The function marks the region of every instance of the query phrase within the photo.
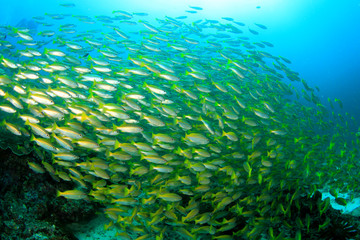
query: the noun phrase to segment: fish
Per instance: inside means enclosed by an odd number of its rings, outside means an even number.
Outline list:
[[[4,105],[0,105],[0,110],[7,113],[15,113],[18,111],[12,107],[11,106],[7,104],[2,104]]]
[[[145,17],[143,16],[148,16],[149,14],[148,13],[140,12],[135,12],[137,13],[133,13],[133,15],[138,16]]]
[[[57,152],[59,150],[48,140],[50,139],[42,138],[35,138],[35,137],[33,134],[30,139],[30,141],[34,141],[41,147],[49,151],[53,152]]]
[[[54,102],[50,97],[45,94],[31,94],[30,97],[35,101],[38,103],[46,105],[53,105],[54,103]]]
[[[203,134],[199,133],[192,133],[185,135],[184,140],[186,140],[192,143],[197,144],[203,145],[209,143],[209,139],[204,136]]]
[[[81,199],[87,200],[88,198],[88,197],[83,191],[75,189],[76,190],[69,190],[62,192],[58,190],[57,193],[57,197],[61,197],[60,196],[64,197],[68,199],[77,200],[83,200]]]
[[[28,165],[30,168],[31,169],[35,172],[38,173],[45,173],[45,170],[38,164],[34,162],[28,162]]]
[[[248,28],[249,32],[253,34],[253,35],[257,35],[260,34],[256,31],[252,29]]]
[[[53,158],[56,158],[68,161],[73,161],[78,159],[79,157],[73,154],[65,152],[61,152],[57,153],[53,153]]]
[[[121,132],[132,133],[139,133],[143,131],[143,128],[140,126],[132,124],[124,124],[120,126],[115,126],[114,124],[113,130],[120,130]]]
[[[62,3],[64,4],[59,4],[60,6],[68,8],[72,8],[75,7],[75,4],[71,3]]]
[[[148,123],[150,125],[154,127],[161,127],[165,126],[165,123],[161,120],[153,116],[149,115],[150,116],[143,116],[142,118],[146,120]]]
[[[73,142],[80,146],[81,147],[89,149],[96,149],[100,147],[99,144],[88,138],[82,138],[80,139],[75,139],[71,142]]]
[[[256,23],[254,23],[255,25],[262,29],[266,29],[268,28],[264,25]]]
[[[0,126],[4,126],[8,131],[15,135],[20,136],[22,135],[22,133],[19,128],[19,127],[11,123],[5,121],[5,118],[0,124]]]
[[[176,17],[176,19],[186,19],[188,17],[186,16],[178,16],[180,17]]]
[[[300,208],[316,195],[315,189],[326,184],[340,192],[356,187],[356,181],[348,177],[354,166],[359,140],[348,126],[354,123],[350,115],[337,111],[347,109],[339,98],[324,104],[318,88],[300,78],[300,74],[291,69],[289,59],[267,52],[267,47],[275,47],[271,42],[251,40],[254,34],[258,38],[263,33],[250,28],[268,29],[265,25],[241,22],[241,16],[203,19],[196,18],[203,8],[190,5],[186,11],[193,14],[190,20],[187,16],[151,18],[150,13],[115,10],[108,15],[90,16],[76,14],[75,4],[65,2],[61,8],[72,14],[56,13],[33,17],[39,31],[25,26],[1,26],[0,57],[0,119],[1,147],[7,148],[19,155],[32,151],[42,160],[34,159],[26,163],[36,173],[49,174],[55,181],[74,181],[79,189],[65,189],[56,195],[72,200],[96,201],[105,208],[104,215],[109,221],[105,229],[116,228],[122,237],[136,236],[142,238],[170,236],[175,231],[186,238],[205,239],[257,238],[280,239],[270,227],[282,223],[290,229],[305,227],[312,231],[310,216],[290,221],[291,210]],[[322,215],[329,209],[330,200],[323,200],[314,205],[313,214]],[[337,202],[344,205],[348,202],[336,196]],[[347,143],[348,138],[355,138],[352,143]],[[328,223],[324,222],[321,227],[325,229]]]
[[[181,221],[184,222],[190,221],[194,218],[195,218],[198,213],[199,213],[199,209],[197,208],[193,209],[187,214],[187,215],[183,217]]]
[[[53,125],[53,130],[55,133],[59,133],[64,136],[68,137],[72,139],[79,139],[83,138],[83,134],[80,132],[74,129],[67,127],[59,127],[55,122]]]
[[[165,201],[170,202],[176,202],[181,201],[182,197],[175,193],[161,193],[157,196],[160,198]]]
[[[222,19],[229,21],[234,21],[234,19],[230,17],[222,17]]]
[[[195,10],[203,10],[203,8],[202,7],[194,6],[188,6],[191,8]]]

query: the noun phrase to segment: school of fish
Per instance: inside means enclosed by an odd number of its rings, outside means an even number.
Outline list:
[[[314,89],[289,68],[290,60],[270,54],[266,49],[274,46],[268,42],[252,42],[251,38],[268,28],[261,24],[246,25],[233,19],[187,21],[186,16],[151,20],[147,13],[131,13],[118,10],[107,16],[94,17],[72,14],[49,14],[33,18],[41,27],[38,33],[30,29],[1,26],[0,41],[0,93],[1,147],[9,147],[18,155],[35,151],[40,158],[27,163],[35,172],[49,174],[57,181],[73,181],[75,188],[64,191],[59,191],[57,195],[73,200],[97,201],[104,206],[103,212],[109,220],[105,228],[118,228],[117,236],[122,239],[164,239],[171,231],[185,239],[261,239],[281,239],[283,233],[275,227],[285,225],[291,214],[290,207],[299,206],[299,198],[305,195],[311,196],[319,187],[330,186],[333,193],[357,188],[348,176],[355,173],[357,150],[351,146],[360,144],[357,139],[347,145],[345,135],[351,135],[347,127],[353,119],[335,112],[341,108],[341,100],[329,101],[331,108],[322,104]],[[304,229],[311,222],[307,219],[293,228]],[[193,6],[187,13],[195,13],[203,8]],[[302,239],[300,229],[294,239]],[[346,204],[345,198],[337,201]],[[74,7],[71,3],[62,7]]]

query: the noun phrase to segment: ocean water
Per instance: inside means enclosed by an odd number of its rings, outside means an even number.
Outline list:
[[[357,162],[359,158],[360,68],[358,59],[360,55],[360,1],[341,2],[320,0],[225,1],[106,0],[100,1],[25,1],[3,2],[0,9],[1,77],[0,116],[2,137],[1,148],[9,148],[16,154],[35,153],[38,157],[28,163],[34,174],[46,173],[56,180],[73,182],[73,189],[60,189],[57,195],[71,201],[86,201],[100,203],[101,223],[94,221],[92,225],[103,225],[117,239],[263,239],[335,239],[331,228],[343,230],[341,239],[356,239],[358,233],[352,228],[335,222],[344,222],[340,212],[327,211],[327,199],[315,197],[319,188],[334,206],[349,213],[358,206]],[[30,48],[41,55],[23,56]],[[24,115],[35,117],[34,122],[23,120]],[[101,239],[101,234],[88,238]],[[35,61],[46,60],[45,65]],[[64,70],[54,69],[66,65]],[[351,202],[351,209],[344,206]]]
[[[58,6],[62,3],[67,3],[67,1],[37,1],[25,0],[23,1],[13,1],[5,2],[0,10],[1,14],[0,24],[16,24],[23,19],[30,19],[34,16],[38,16],[48,13],[54,13],[58,11],[65,13],[94,16],[104,14],[110,14],[113,10],[118,9],[131,12],[136,11],[149,13],[152,18],[168,16],[172,17],[187,15],[189,21],[201,19],[221,19],[221,17],[231,17],[238,21],[242,21],[252,28],[254,23],[265,24],[269,28],[254,39],[272,42],[275,46],[271,53],[289,58],[293,63],[291,68],[300,73],[301,78],[305,79],[313,86],[318,86],[321,90],[320,96],[324,101],[328,97],[341,99],[344,103],[344,110],[358,117],[360,111],[358,94],[360,74],[358,68],[357,60],[360,51],[358,30],[360,26],[360,1],[352,0],[341,3],[334,1],[325,1],[297,0],[289,2],[284,0],[254,1],[234,1],[228,0],[220,2],[214,1],[143,1],[139,0],[133,1],[117,1],[105,0],[100,4],[96,1],[74,1],[76,9],[65,9]],[[195,14],[190,14],[185,12],[191,5],[200,6],[204,9]]]

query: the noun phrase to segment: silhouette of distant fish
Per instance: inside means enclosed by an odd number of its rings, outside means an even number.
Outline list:
[[[262,29],[267,29],[267,27],[265,25],[254,23],[255,25]]]
[[[71,3],[67,3],[63,4],[58,4],[63,7],[71,8],[75,7],[75,4]]]
[[[203,8],[195,6],[188,6],[191,8],[197,10],[203,10]]]

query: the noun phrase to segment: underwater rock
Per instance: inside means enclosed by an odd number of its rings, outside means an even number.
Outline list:
[[[32,154],[21,156],[14,155],[9,148],[8,150],[0,150],[0,157],[1,161],[0,170],[0,235],[0,239],[6,240],[21,239],[43,239],[72,240],[76,238],[64,228],[65,224],[88,219],[92,217],[96,204],[83,201],[67,201],[66,199],[56,198],[56,188],[60,187],[69,187],[68,183],[66,184],[56,182],[50,176],[43,174],[36,174],[28,168],[27,161],[35,158]]]
[[[360,206],[352,210],[349,214],[352,216],[356,217],[360,217]]]

